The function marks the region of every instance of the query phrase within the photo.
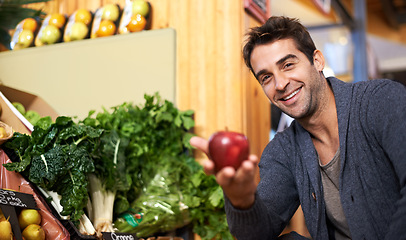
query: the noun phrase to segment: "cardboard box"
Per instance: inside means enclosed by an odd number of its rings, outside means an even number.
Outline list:
[[[24,106],[26,110],[33,110],[39,113],[41,117],[50,116],[54,121],[58,116],[57,112],[50,106],[41,98],[39,96],[13,88],[4,85],[0,85],[0,103],[2,111],[0,115],[0,121],[1,121],[12,127],[14,131],[22,133],[31,134],[33,127],[23,115],[19,113],[17,109],[12,106],[12,102],[19,102]]]

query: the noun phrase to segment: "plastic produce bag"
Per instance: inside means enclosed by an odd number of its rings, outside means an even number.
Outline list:
[[[42,218],[41,225],[44,230],[46,234],[46,240],[70,240],[70,234],[66,229],[55,217],[52,213],[50,209],[43,198],[39,195],[36,192],[29,182],[24,179],[20,174],[13,171],[9,171],[4,168],[3,165],[4,164],[12,161],[10,159],[7,155],[1,148],[0,151],[0,188],[12,190],[33,195],[36,202],[37,206],[41,211],[40,212]]]
[[[158,233],[166,233],[185,226],[190,223],[189,211],[189,207],[184,204],[182,193],[179,189],[179,186],[170,175],[167,168],[164,167],[159,169],[155,175],[143,189],[140,195],[127,212],[121,215],[121,217],[116,220],[115,225],[119,230],[121,232],[137,233],[137,237],[148,237]]]

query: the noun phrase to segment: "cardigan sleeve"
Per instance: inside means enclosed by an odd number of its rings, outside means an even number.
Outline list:
[[[368,106],[368,124],[374,127],[373,131],[378,141],[389,158],[399,180],[400,192],[401,197],[396,203],[396,210],[391,219],[388,232],[385,239],[397,239],[401,236],[406,236],[406,88],[402,84],[392,81],[384,81],[375,88],[371,99]]]
[[[276,239],[283,230],[299,206],[299,201],[291,169],[289,169],[289,156],[286,155],[278,133],[277,135],[268,145],[262,154],[260,164],[260,169],[261,181],[258,186],[256,195],[256,199],[253,207],[247,210],[243,210],[235,209],[226,198],[226,210],[229,227],[232,234],[240,240],[247,239]],[[290,145],[285,143],[285,146]]]

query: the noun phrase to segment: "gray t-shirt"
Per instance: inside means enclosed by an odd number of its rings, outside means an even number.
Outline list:
[[[325,199],[327,217],[335,228],[335,238],[338,240],[351,239],[351,236],[346,218],[343,211],[342,206],[340,199],[339,186],[340,162],[340,152],[339,148],[335,155],[331,161],[325,165],[322,165],[319,158],[320,172],[321,172],[324,194],[324,201]]]

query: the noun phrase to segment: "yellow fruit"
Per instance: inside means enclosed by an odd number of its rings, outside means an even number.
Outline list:
[[[96,33],[98,37],[102,37],[114,35],[116,31],[116,27],[114,23],[112,21],[108,20],[102,20],[100,24],[99,28]]]
[[[0,240],[13,240],[13,234],[10,222],[7,220],[3,220],[5,221],[0,221]]]
[[[22,235],[25,240],[45,240],[45,233],[41,226],[36,224],[32,224],[30,225],[29,225],[23,230]]]
[[[49,20],[48,24],[55,26],[60,29],[61,28],[65,25],[66,19],[64,15],[59,13],[54,13],[49,16]]]
[[[23,20],[23,22],[22,29],[25,30],[30,30],[31,32],[35,32],[38,26],[38,24],[36,20],[32,18],[27,18]]]
[[[0,138],[6,138],[8,136],[6,131],[4,127],[0,127]]]
[[[70,36],[72,41],[76,40],[80,40],[85,38],[87,36],[88,32],[88,28],[85,23],[81,22],[77,22],[73,23]]]
[[[33,209],[23,209],[19,215],[18,219],[19,223],[21,229],[25,229],[28,225],[35,224],[39,225],[41,222],[41,216],[39,212],[37,210]]]
[[[30,30],[24,30],[26,29],[22,30],[18,37],[18,41],[17,42],[21,47],[22,48],[26,48],[30,46],[34,40],[34,33]]]
[[[81,22],[87,25],[89,25],[91,21],[92,17],[91,13],[86,9],[78,9],[75,13],[75,22]]]
[[[108,4],[103,7],[102,18],[104,20],[109,20],[115,22],[118,18],[120,13],[119,12],[119,7],[115,4]]]
[[[0,221],[2,221],[6,220],[6,219],[0,207]]]
[[[145,27],[147,22],[144,16],[137,14],[132,16],[130,21],[127,27],[131,32],[135,32],[143,30]]]
[[[146,16],[148,15],[149,11],[149,5],[147,1],[143,0],[134,0],[133,3],[132,9],[132,13],[136,15],[136,14],[140,14],[145,17]]]

